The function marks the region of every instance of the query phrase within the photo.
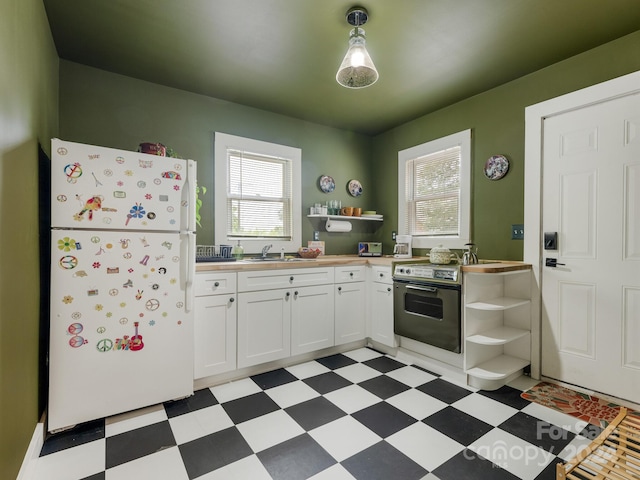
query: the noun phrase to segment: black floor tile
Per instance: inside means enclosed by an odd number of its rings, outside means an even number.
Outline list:
[[[478,393],[492,399],[512,407],[516,409],[520,410],[530,404],[530,401],[522,398],[521,395],[522,391],[506,385],[494,391],[488,391],[480,390]]]
[[[385,402],[381,402],[354,413],[351,416],[367,427],[381,437],[385,438],[403,429],[416,422],[417,420],[393,406]]]
[[[472,393],[471,391],[459,386],[453,384],[439,378],[438,378],[415,388],[434,397],[446,403],[451,404],[463,398]]]
[[[347,414],[324,397],[318,397],[292,406],[285,409],[285,412],[291,416],[305,431],[309,431],[313,429],[333,421]]]
[[[168,418],[172,418],[183,414],[191,412],[218,404],[218,402],[215,398],[210,389],[207,388],[194,392],[194,395],[178,400],[166,402],[163,404]]]
[[[328,372],[316,376],[307,378],[302,380],[305,383],[321,394],[325,394],[353,384],[351,382],[342,376],[332,372]]]
[[[136,459],[176,445],[174,436],[168,421],[164,421],[126,432],[106,438],[106,460],[105,464],[107,469]]]
[[[236,425],[243,422],[277,410],[280,408],[265,392],[260,392],[255,394],[243,397],[223,403],[222,407]]]
[[[335,459],[328,453],[311,437],[306,433],[257,453],[258,457],[268,472],[274,480],[295,480],[306,479],[318,473],[336,463]]]
[[[557,463],[566,463],[562,459],[555,457],[535,479],[536,480],[557,480],[556,467]]]
[[[382,356],[362,362],[363,364],[375,369],[383,373],[386,373],[406,366],[406,364],[397,361],[386,356]]]
[[[189,478],[193,479],[253,454],[252,450],[235,426],[186,443],[178,446]]]
[[[382,375],[359,383],[358,385],[381,398],[386,399],[412,388],[407,385],[392,378]]]
[[[106,476],[106,472],[103,471],[95,474],[88,477],[84,477],[83,479],[80,480],[105,480]]]
[[[286,370],[282,368],[276,370],[256,375],[250,377],[255,383],[263,389],[267,389],[293,382],[299,379]]]
[[[494,428],[492,426],[453,407],[449,406],[422,420],[426,424],[436,429],[461,444],[467,446]]]
[[[333,370],[339,368],[357,363],[356,361],[342,354],[337,354],[325,357],[315,360],[320,363],[326,367]]]
[[[522,412],[518,412],[497,427],[528,442],[556,455],[575,437],[574,433]]]
[[[73,428],[54,434],[49,434],[45,439],[41,451],[40,456],[46,455],[94,441],[105,437],[105,419],[101,419],[80,424]]]
[[[604,429],[598,426],[597,426],[590,423],[580,432],[579,433],[580,435],[589,439],[590,440],[594,440],[601,434]]]
[[[358,480],[389,480],[393,479],[412,480],[422,479],[429,472],[386,442],[382,441],[345,460],[341,463],[348,472]],[[456,480],[459,480],[466,477],[460,477]]]
[[[435,469],[432,473],[440,480],[518,480],[518,477],[503,469],[497,466],[491,462],[478,456],[475,452],[465,449]]]

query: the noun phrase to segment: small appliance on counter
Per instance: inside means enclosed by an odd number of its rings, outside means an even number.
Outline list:
[[[378,257],[382,256],[382,242],[359,242],[358,247],[358,256]]]
[[[394,247],[394,258],[412,258],[412,237],[409,235],[396,235],[396,243]]]

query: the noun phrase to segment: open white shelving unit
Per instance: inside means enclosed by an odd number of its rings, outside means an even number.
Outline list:
[[[530,364],[531,350],[531,269],[495,273],[464,273],[465,367],[469,385],[486,390],[495,390],[522,374],[523,368]]]
[[[328,219],[349,221],[353,220],[360,221],[375,221],[382,222],[384,218],[362,217],[363,216],[358,217],[354,216],[335,215],[310,214],[306,216],[309,218],[313,218]]]

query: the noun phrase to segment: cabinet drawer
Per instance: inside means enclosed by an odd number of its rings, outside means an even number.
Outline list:
[[[217,272],[215,273],[200,273],[196,274],[194,292],[195,290],[195,296],[201,296],[236,293],[236,272]]]
[[[295,287],[328,284],[334,283],[334,267],[317,268],[307,268],[276,270],[252,271],[238,273],[238,291],[243,292]]]
[[[393,284],[392,277],[392,271],[391,267],[381,266],[371,266],[372,277],[372,281],[380,283],[389,284]]]
[[[366,266],[354,266],[352,267],[335,267],[335,283],[356,282],[365,281],[366,277]]]

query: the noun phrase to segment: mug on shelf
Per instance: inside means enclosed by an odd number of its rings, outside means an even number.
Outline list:
[[[360,217],[362,213],[362,208],[360,207],[355,207],[354,206],[352,215],[356,217]]]
[[[344,216],[352,216],[353,214],[353,207],[344,207],[340,210],[340,214]]]

